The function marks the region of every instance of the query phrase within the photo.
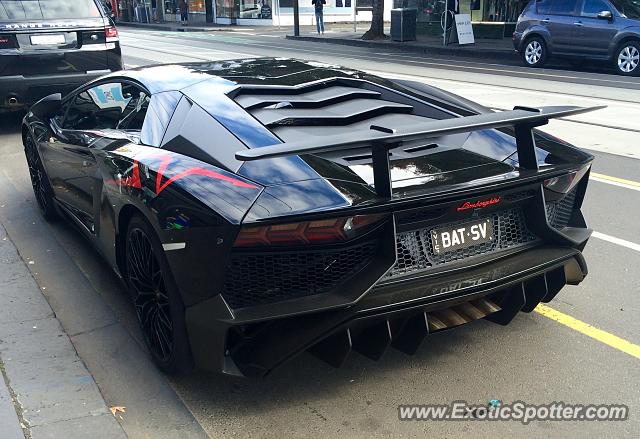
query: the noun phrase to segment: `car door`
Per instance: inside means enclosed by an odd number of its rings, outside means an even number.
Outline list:
[[[581,52],[587,56],[600,57],[607,57],[610,44],[617,32],[613,17],[613,10],[609,3],[603,0],[583,0],[580,10],[580,17],[576,23],[577,27],[577,32],[576,39],[581,47]],[[611,13],[611,19],[598,18],[598,14],[607,11]]]
[[[133,84],[118,82],[105,82],[79,92],[71,101],[61,123],[58,117],[51,120],[51,127],[54,135],[41,146],[42,155],[49,174],[52,178],[52,184],[56,198],[92,233],[96,232],[96,219],[102,186],[100,173],[97,168],[95,153],[109,143],[104,141],[111,137],[121,139],[125,135],[133,141],[139,138],[149,100],[149,94]]]
[[[574,37],[577,5],[576,2],[581,0],[548,0],[541,2],[538,6],[538,13],[541,18],[541,24],[547,28],[552,46],[551,51],[555,53],[570,53],[575,50],[575,44]]]

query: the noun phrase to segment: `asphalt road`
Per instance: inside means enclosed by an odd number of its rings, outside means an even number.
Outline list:
[[[383,53],[359,48],[287,41],[276,34],[238,33],[192,34],[121,30],[127,67],[163,62],[182,62],[265,56],[298,57],[432,83],[498,109],[549,104],[609,105],[605,110],[548,125],[548,131],[594,153],[596,160],[583,212],[596,232],[585,251],[591,274],[579,287],[566,287],[549,306],[567,316],[560,323],[537,312],[519,315],[509,327],[500,327],[483,321],[429,338],[412,358],[391,350],[377,363],[354,354],[342,369],[333,369],[304,354],[263,380],[245,380],[201,373],[179,379],[160,375],[147,358],[126,292],[89,246],[70,226],[43,222],[37,212],[20,143],[18,115],[0,118],[0,220],[23,256],[36,261],[29,266],[110,405],[127,406],[122,426],[131,437],[302,437],[457,437],[471,435],[506,437],[521,435],[536,437],[640,437],[640,356],[637,352],[640,339],[640,149],[636,142],[640,128],[640,79],[612,76],[597,69],[581,72],[560,69],[534,70],[517,67]],[[459,399],[482,404],[491,399],[541,404],[562,401],[569,403],[614,403],[630,405],[630,419],[620,422],[534,422],[526,426],[513,422],[466,421],[456,422],[398,421],[398,404],[445,404]],[[572,317],[620,338],[593,339],[593,331],[576,324]]]

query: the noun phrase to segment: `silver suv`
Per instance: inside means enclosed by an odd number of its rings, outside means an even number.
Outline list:
[[[640,75],[640,0],[534,0],[527,5],[519,18],[513,37],[513,44],[527,67],[542,67],[550,56],[565,57],[574,64],[579,64],[586,59],[608,61],[613,65],[617,72],[623,75]]]

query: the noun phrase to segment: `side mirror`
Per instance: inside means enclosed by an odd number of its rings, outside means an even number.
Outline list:
[[[62,97],[61,93],[56,93],[48,96],[42,99],[36,103],[30,108],[30,112],[40,119],[46,119],[50,117],[61,108]]]
[[[613,15],[611,11],[606,10],[598,13],[597,16],[598,19],[607,20],[609,21],[613,19]]]

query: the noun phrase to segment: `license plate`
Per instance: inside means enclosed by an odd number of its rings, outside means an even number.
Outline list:
[[[66,43],[65,36],[62,34],[51,34],[49,35],[31,35],[30,40],[32,45],[58,45]]]
[[[437,255],[485,243],[489,243],[495,240],[494,236],[493,223],[491,219],[486,219],[465,223],[455,226],[431,230],[431,239],[434,253]]]

